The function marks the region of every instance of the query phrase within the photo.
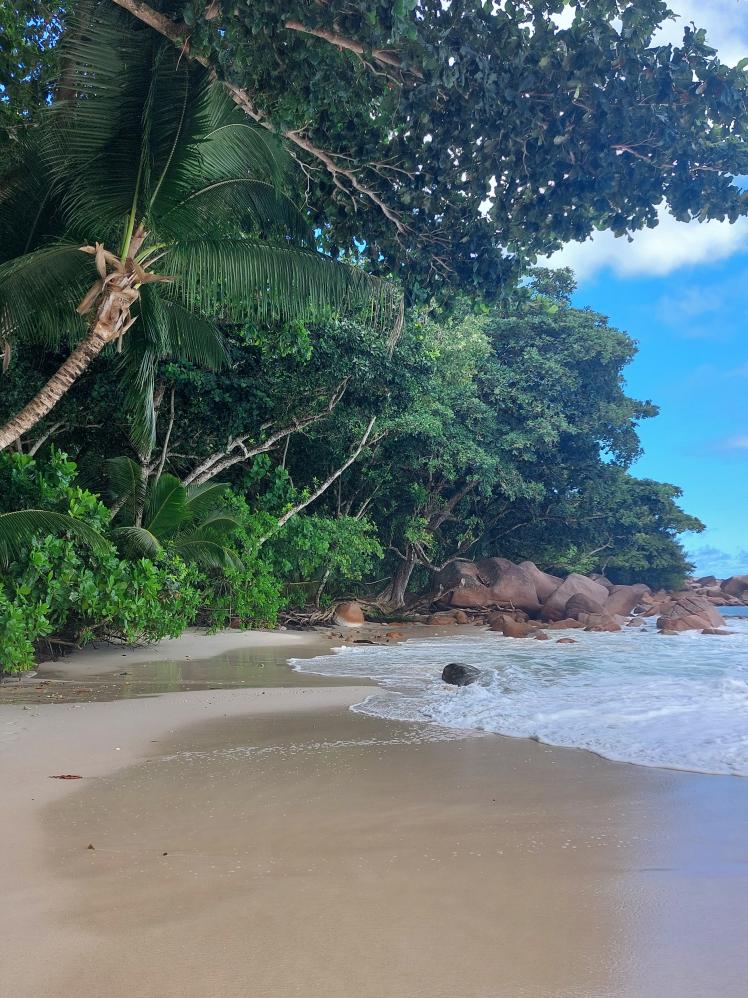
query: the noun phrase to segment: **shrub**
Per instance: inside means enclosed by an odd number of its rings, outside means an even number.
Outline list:
[[[194,620],[200,600],[197,572],[174,555],[155,560],[128,560],[121,558],[113,543],[104,540],[100,550],[94,551],[81,542],[64,535],[36,537],[25,556],[0,570],[0,671],[19,672],[35,665],[35,641],[53,636],[84,644],[97,638],[115,639],[130,643],[177,636]],[[63,455],[54,453],[45,466],[22,454],[0,455],[0,491],[2,506],[50,509],[80,518],[105,538],[109,528],[109,512],[97,496],[74,485],[76,466]]]

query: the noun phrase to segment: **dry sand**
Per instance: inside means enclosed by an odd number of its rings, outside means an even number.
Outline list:
[[[347,711],[366,687],[286,688],[195,691],[108,702],[0,705],[0,787],[3,870],[1,993],[11,998],[434,998],[745,998],[748,975],[745,934],[748,923],[748,781],[644,769],[607,762],[589,754],[493,736],[452,738],[433,728],[380,721]],[[83,781],[50,780],[60,773],[81,774]]]

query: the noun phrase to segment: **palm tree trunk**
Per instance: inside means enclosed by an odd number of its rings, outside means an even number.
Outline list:
[[[112,330],[99,322],[95,322],[91,330],[32,400],[27,405],[0,428],[0,451],[4,450],[30,430],[53,409],[75,382],[88,368],[112,338]]]

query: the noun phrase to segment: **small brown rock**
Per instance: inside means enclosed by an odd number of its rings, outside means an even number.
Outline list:
[[[426,623],[433,626],[450,626],[456,624],[455,615],[453,612],[439,612],[429,616]]]
[[[355,601],[340,603],[336,608],[334,618],[334,622],[339,626],[344,626],[355,627],[363,625],[364,621],[364,615],[361,606]]]
[[[503,633],[505,637],[516,638],[526,638],[530,634],[532,629],[526,624],[511,619],[507,619],[504,624]]]
[[[557,639],[556,643],[563,644],[568,644],[577,643],[577,639],[570,638],[568,637]]]

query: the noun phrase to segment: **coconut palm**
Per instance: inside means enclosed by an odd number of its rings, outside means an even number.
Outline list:
[[[166,551],[178,554],[185,562],[196,564],[203,568],[239,568],[241,563],[227,546],[228,539],[238,526],[238,521],[226,510],[225,495],[227,486],[218,483],[184,486],[174,475],[162,473],[145,484],[140,465],[126,456],[107,461],[110,493],[114,502],[113,536],[125,556],[153,558]]]
[[[216,369],[227,358],[218,327],[227,323],[282,321],[328,306],[353,307],[385,300],[388,292],[361,272],[316,252],[313,232],[290,197],[296,166],[272,135],[253,124],[201,67],[188,62],[169,44],[108,4],[82,3],[61,44],[59,95],[0,179],[0,345],[7,365],[14,343],[73,344],[73,350],[39,393],[0,429],[0,451],[41,421],[105,348],[118,350],[137,446],[147,451],[154,437],[152,394],[157,359],[175,355]]]
[[[107,549],[107,541],[103,536],[83,521],[71,515],[43,509],[27,509],[0,513],[0,571],[7,568],[12,562],[21,560],[26,556],[33,541],[36,537],[47,534],[68,534],[76,540],[86,544],[95,551],[102,552]]]

